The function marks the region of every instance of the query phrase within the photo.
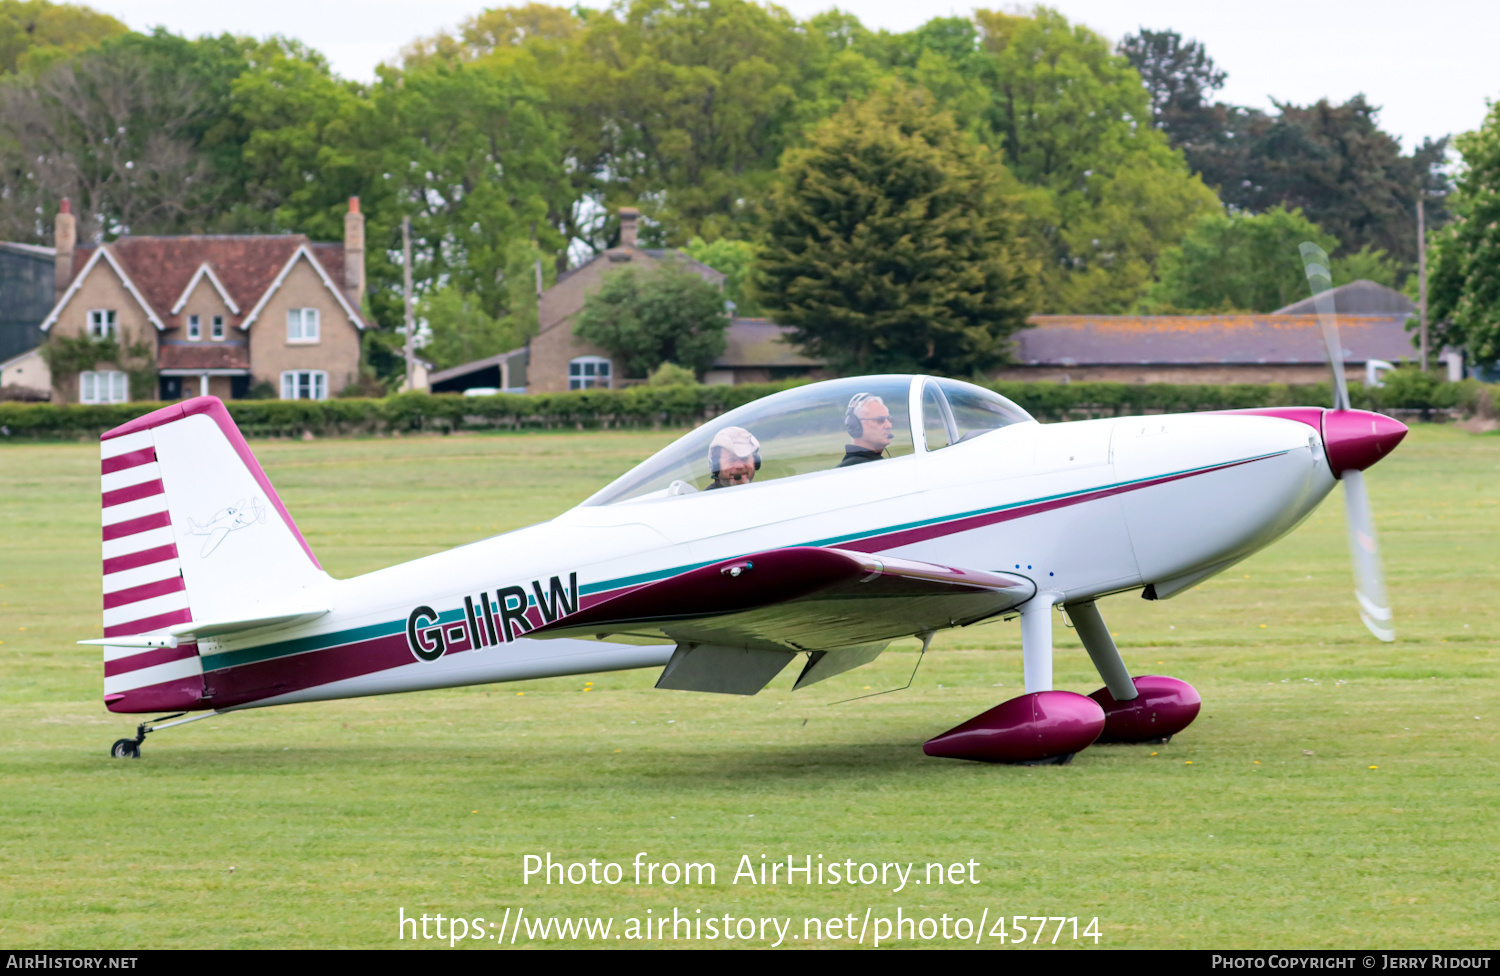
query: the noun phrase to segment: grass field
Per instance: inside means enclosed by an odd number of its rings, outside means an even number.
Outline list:
[[[1167,603],[1120,596],[1100,604],[1133,671],[1184,677],[1203,693],[1202,717],[1167,747],[1092,747],[1066,767],[1005,767],[925,759],[922,740],[1020,691],[1019,627],[1005,622],[939,636],[909,691],[835,706],[837,699],[903,684],[917,658],[913,644],[851,674],[790,695],[793,669],[755,699],[653,691],[654,672],[618,673],[237,713],[151,736],[140,761],[110,760],[106,748],[134,724],[102,708],[98,651],[72,643],[99,631],[98,462],[94,445],[0,446],[0,864],[0,945],[40,947],[431,947],[448,942],[398,940],[397,913],[473,917],[605,916],[623,934],[627,919],[679,915],[794,918],[789,945],[807,917],[1074,916],[1099,919],[1100,945],[1140,947],[1493,947],[1499,940],[1500,759],[1497,589],[1500,580],[1500,437],[1423,426],[1369,475],[1396,610],[1399,642],[1385,646],[1366,635],[1355,614],[1338,496],[1271,550]],[[323,564],[336,576],[353,575],[553,516],[668,440],[672,433],[566,433],[253,444]],[[976,885],[731,884],[741,855],[908,863],[978,861]],[[626,864],[619,885],[522,885],[523,855]],[[631,884],[630,862],[643,850],[651,861],[714,862],[714,886]],[[1087,692],[1100,685],[1070,631],[1059,636],[1058,687]],[[685,944],[667,939],[614,940],[610,946]],[[515,944],[565,944],[523,930]],[[686,945],[766,945],[771,938]]]

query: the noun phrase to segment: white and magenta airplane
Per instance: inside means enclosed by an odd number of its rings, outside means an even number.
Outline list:
[[[1341,381],[1335,409],[1297,408],[1133,417],[1041,425],[1007,399],[968,383],[926,376],[882,375],[828,381],[781,392],[720,416],[687,434],[580,504],[549,521],[351,579],[326,574],[218,398],[202,397],[167,406],[106,433],[102,439],[104,638],[104,696],[111,712],[177,714],[147,722],[112,747],[113,756],[136,757],[147,732],[246,708],[625,669],[661,668],[657,688],[753,695],[795,661],[798,689],[873,661],[891,642],[1002,618],[1021,620],[1025,693],[927,741],[927,755],[1013,763],[1064,762],[1097,740],[1158,741],[1183,730],[1200,710],[1199,695],[1181,679],[1130,675],[1096,606],[1103,596],[1135,591],[1152,600],[1170,598],[1267,546],[1305,519],[1339,481],[1345,485],[1361,615],[1377,637],[1394,639],[1362,472],[1397,446],[1407,428],[1388,417],[1351,409]],[[1105,685],[1092,696],[1053,689],[1054,608],[1067,612]]]

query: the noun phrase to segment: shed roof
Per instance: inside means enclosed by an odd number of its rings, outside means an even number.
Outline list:
[[[826,364],[822,361],[807,357],[793,345],[790,339],[791,329],[764,318],[737,318],[732,320],[726,331],[726,349],[714,362],[714,368],[779,367],[818,367]]]
[[[1410,315],[1415,313],[1417,307],[1407,296],[1396,290],[1372,281],[1360,279],[1332,289],[1327,293],[1334,299],[1334,310],[1341,314],[1393,314]],[[1311,315],[1317,312],[1314,297],[1309,297],[1277,310],[1270,314],[1283,315]]]
[[[1306,364],[1326,361],[1321,329],[1317,315],[1246,314],[1242,315],[1142,316],[1037,315],[1028,320],[1032,327],[1015,333],[1015,359],[1019,364],[1056,366],[1117,365]],[[1411,334],[1406,331],[1407,313],[1379,315],[1340,315],[1338,320],[1346,362],[1364,362],[1372,358],[1398,362],[1414,355]]]

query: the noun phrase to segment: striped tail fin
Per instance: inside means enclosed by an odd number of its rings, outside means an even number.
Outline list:
[[[104,644],[105,702],[115,712],[156,712],[211,707],[196,643],[167,638],[168,631],[196,621],[252,616],[255,609],[282,604],[329,580],[218,398],[200,397],[157,410],[101,436],[104,638],[138,638],[122,644]],[[163,635],[162,646],[142,647],[141,635]]]

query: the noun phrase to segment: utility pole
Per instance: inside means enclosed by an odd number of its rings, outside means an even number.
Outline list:
[[[404,351],[406,380],[405,389],[410,392],[413,388],[415,360],[414,356],[415,322],[413,296],[411,230],[409,217],[403,217],[404,310],[406,334]]]
[[[1419,262],[1419,297],[1418,301],[1420,332],[1420,359],[1422,372],[1428,370],[1429,350],[1427,304],[1427,275],[1425,235],[1424,201],[1419,197],[1417,204],[1417,219]]]

